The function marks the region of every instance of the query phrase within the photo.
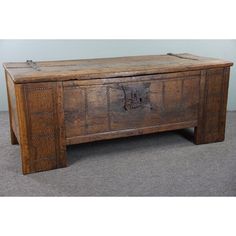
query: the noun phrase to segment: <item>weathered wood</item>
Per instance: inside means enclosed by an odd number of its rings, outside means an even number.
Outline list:
[[[225,137],[226,110],[227,108],[228,87],[229,81],[229,67],[224,67],[226,68],[212,69],[203,72],[202,80],[201,97],[201,103],[198,109],[202,111],[199,114],[199,120],[198,125],[195,129],[195,143],[200,144],[223,141]]]
[[[48,170],[66,166],[65,146],[64,125],[62,102],[62,87],[61,83],[52,83],[25,84],[16,84],[16,92],[18,112],[19,117],[20,137],[21,155],[22,157],[23,173],[26,174],[44,170]]]
[[[116,77],[133,76],[151,74],[177,72],[195,70],[223,67],[232,65],[231,62],[222,60],[202,57],[195,56],[190,54],[177,54],[182,57],[174,55],[161,55],[139,56],[128,57],[110,58],[90,59],[82,60],[62,61],[40,62],[35,62],[34,68],[26,62],[24,63],[5,63],[4,67],[9,71],[13,78],[15,83],[28,83],[50,81],[59,81],[83,79],[107,78]],[[39,70],[34,69],[36,66]]]
[[[67,139],[67,144],[69,145],[81,143],[92,142],[92,141],[107,140],[117,138],[133,136],[140,135],[148,134],[166,131],[177,130],[187,128],[194,127],[197,125],[197,121],[186,121],[188,122],[183,122],[168,124],[162,124],[154,126],[138,128],[122,130],[105,132],[103,133],[97,133],[91,134],[84,136],[76,136],[68,138]]]
[[[197,144],[223,141],[225,134],[226,111],[229,77],[229,68],[233,63],[217,59],[199,57],[188,54],[168,54],[170,55],[114,58],[48,62],[4,63],[8,96],[11,139],[12,144],[20,143],[23,173],[25,174],[63,167],[67,165],[66,150],[67,145],[114,138],[173,130],[191,127],[195,127],[194,142]]]
[[[10,127],[10,133],[11,143],[12,145],[19,144],[18,139],[19,141],[19,129],[17,113],[16,106],[16,100],[14,84],[8,73],[5,70],[5,76],[7,92],[8,100],[9,119]]]
[[[76,86],[72,83],[70,87],[64,81],[64,102],[66,129],[66,134],[67,138],[94,133],[145,127],[160,124],[197,120],[199,88],[199,77],[189,77],[177,78],[166,81],[154,80],[154,76],[150,81],[139,82],[139,78],[132,78],[132,82],[124,83],[115,83],[106,85]]]

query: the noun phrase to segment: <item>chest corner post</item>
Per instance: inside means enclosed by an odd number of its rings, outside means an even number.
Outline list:
[[[229,77],[230,67],[226,67],[222,68],[218,68],[210,69],[202,71],[200,83],[200,92],[199,107],[198,124],[195,128],[194,141],[195,144],[203,144],[224,141],[225,137],[226,114],[227,110],[228,87],[229,83]]]
[[[41,83],[35,83],[17,84],[15,85],[17,109],[19,124],[19,133],[20,139],[21,155],[23,174],[27,174],[31,173],[59,168],[67,166],[65,133],[64,122],[63,97],[63,91],[62,82],[43,82]]]

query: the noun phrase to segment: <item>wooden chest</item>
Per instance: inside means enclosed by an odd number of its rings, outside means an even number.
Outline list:
[[[11,140],[12,144],[20,143],[22,167],[24,174],[64,167],[67,166],[66,145],[75,144],[92,141],[179,129],[190,127],[195,127],[194,138],[196,144],[224,141],[228,85],[231,62],[215,59],[195,56],[190,54],[168,54],[166,55],[158,55],[100,59],[36,62],[30,61],[19,63],[4,63],[8,95],[10,122]]]

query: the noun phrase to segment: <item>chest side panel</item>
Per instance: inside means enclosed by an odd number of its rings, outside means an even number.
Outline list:
[[[67,82],[64,83],[64,103],[65,119],[66,137],[85,136],[91,134],[108,132],[131,129],[135,129],[155,126],[163,124],[177,123],[197,120],[199,97],[199,86],[200,80],[199,76],[188,76],[184,77],[159,80],[152,79],[143,81],[139,81],[135,78],[126,81],[103,84],[79,85],[73,85],[68,86]]]

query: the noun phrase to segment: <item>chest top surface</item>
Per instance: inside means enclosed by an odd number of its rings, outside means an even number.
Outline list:
[[[109,58],[88,59],[56,61],[39,61],[35,62],[31,61],[23,62],[14,62],[4,63],[3,66],[10,75],[15,83],[32,83],[36,82],[78,80],[121,77],[143,75],[162,73],[180,72],[185,71],[205,69],[220,67],[233,66],[232,62],[219,59],[198,56],[186,53],[176,54],[169,53],[165,55],[134,56],[125,57]]]

